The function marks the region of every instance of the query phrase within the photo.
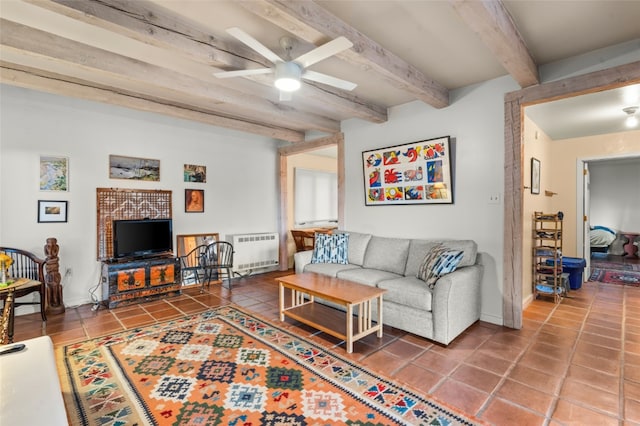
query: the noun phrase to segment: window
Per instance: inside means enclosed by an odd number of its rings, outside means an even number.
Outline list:
[[[332,223],[337,223],[338,216],[337,209],[337,174],[332,172],[294,168],[294,216],[295,226],[311,226],[326,225]]]

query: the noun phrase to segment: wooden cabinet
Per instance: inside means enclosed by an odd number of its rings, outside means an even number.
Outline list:
[[[178,258],[172,256],[114,263],[110,262],[102,262],[102,275],[101,279],[103,302],[110,308],[157,299],[162,297],[181,294],[180,263]]]
[[[533,245],[532,249],[533,253],[533,293],[535,298],[542,296],[548,296],[553,298],[556,303],[560,301],[567,291],[567,285],[563,276],[562,259],[562,219],[560,215],[535,212],[533,219]]]

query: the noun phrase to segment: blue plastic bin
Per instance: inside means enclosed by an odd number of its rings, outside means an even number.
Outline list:
[[[570,289],[575,290],[581,288],[583,280],[583,271],[586,266],[586,260],[582,258],[563,257],[563,255],[562,260],[563,272],[569,273],[569,279]]]

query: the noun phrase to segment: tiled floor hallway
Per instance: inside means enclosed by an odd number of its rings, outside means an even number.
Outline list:
[[[640,288],[636,287],[588,282],[558,305],[546,300],[535,300],[524,312],[524,326],[520,331],[478,322],[447,347],[436,345],[425,339],[386,327],[383,339],[379,340],[373,335],[355,343],[352,358],[380,373],[412,386],[421,393],[430,394],[491,424],[502,425],[535,425],[552,424],[607,425],[640,424]],[[195,288],[187,288],[182,296],[109,310],[102,308],[94,312],[89,305],[67,309],[63,315],[50,316],[45,332],[59,345],[193,313],[232,302],[278,324],[276,279],[280,273],[268,273],[235,280],[232,292],[215,284],[203,295]],[[23,340],[43,333],[38,313],[16,317],[15,340]],[[289,321],[290,328],[331,348],[338,343],[333,337]],[[347,355],[342,344],[334,348],[338,354]]]

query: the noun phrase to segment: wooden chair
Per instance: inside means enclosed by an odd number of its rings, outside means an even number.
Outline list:
[[[19,249],[6,247],[0,247],[0,252],[4,253],[12,258],[13,262],[9,269],[9,277],[27,278],[36,282],[16,288],[13,295],[14,300],[13,303],[14,307],[25,305],[40,305],[40,310],[42,321],[46,321],[46,311],[47,303],[45,275],[45,265],[46,261],[27,251]],[[17,299],[35,292],[39,293],[39,300],[35,302],[31,302],[17,301]],[[8,291],[0,289],[0,300],[5,301],[8,295]]]
[[[292,236],[296,245],[296,252],[311,250],[314,248],[315,238],[315,231],[303,230],[291,230]]]
[[[204,270],[201,264],[201,258],[205,253],[208,246],[206,243],[198,246],[185,255],[179,257],[181,265],[181,283],[183,284],[200,283],[200,279],[204,276]]]
[[[204,277],[202,285],[202,291],[204,291],[205,282],[208,286],[212,280],[222,279],[220,275],[226,275],[227,277],[228,288],[231,289],[232,272],[234,249],[232,244],[226,241],[217,241],[207,246],[206,250],[202,256],[200,257],[201,265],[204,271]]]

